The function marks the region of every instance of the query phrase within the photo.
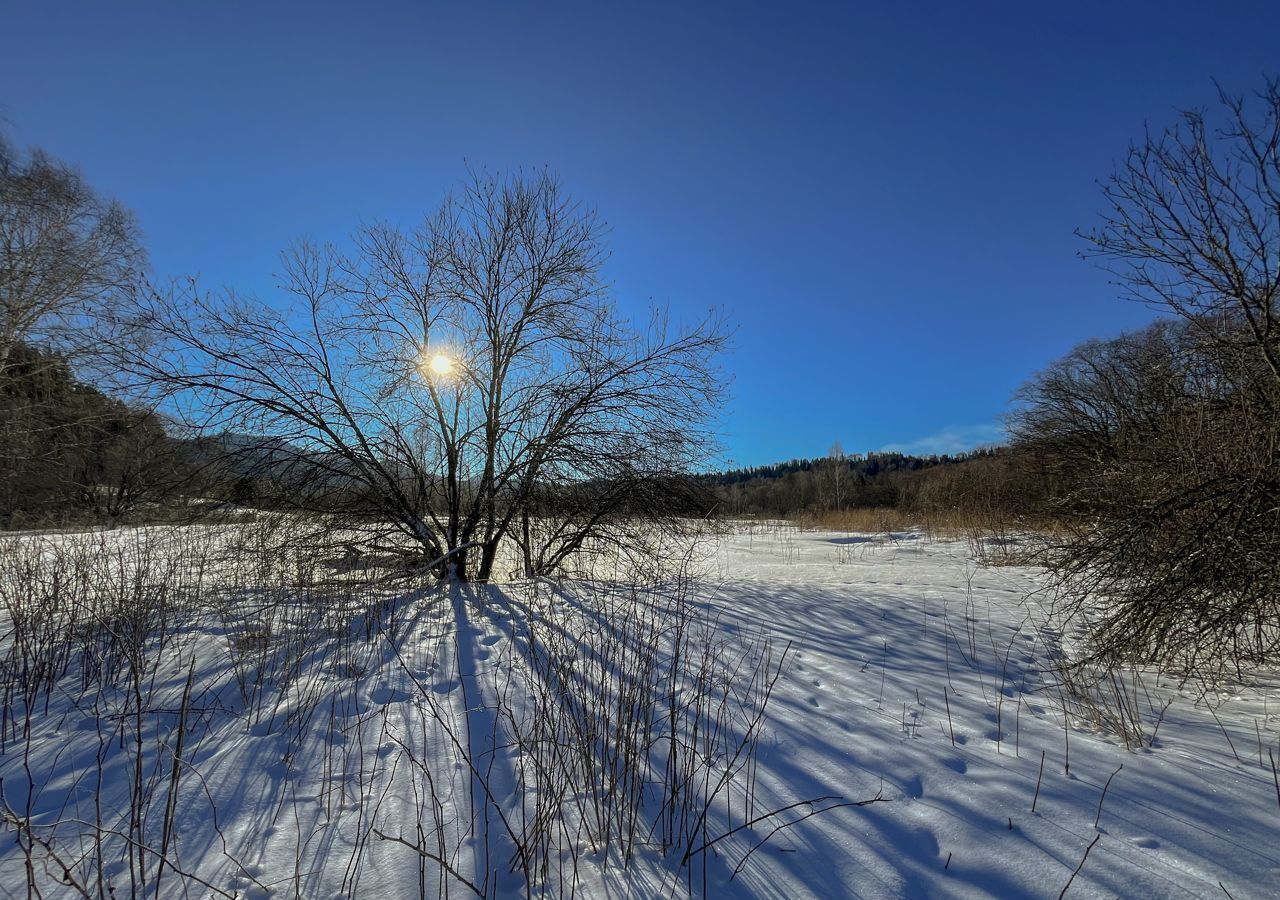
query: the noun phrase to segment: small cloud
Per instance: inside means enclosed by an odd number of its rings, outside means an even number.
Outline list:
[[[983,423],[985,424],[948,426],[932,434],[910,441],[892,443],[880,448],[880,452],[898,452],[911,455],[958,454],[979,448],[1004,443],[1009,437],[1003,425],[996,423]]]

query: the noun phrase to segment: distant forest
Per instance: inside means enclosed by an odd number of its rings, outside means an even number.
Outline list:
[[[837,448],[827,456],[730,470],[704,477],[714,490],[719,513],[731,516],[803,517],[863,508],[892,508],[923,516],[958,513],[983,519],[1024,520],[1041,518],[1046,507],[1048,484],[1032,475],[1030,459],[1008,447],[986,448],[963,454],[917,456],[894,452],[845,454]]]
[[[20,344],[14,350],[0,380],[0,528],[172,521],[220,509],[274,508],[284,488],[280,468],[257,465],[224,452],[209,452],[217,437],[197,441],[175,436],[158,414],[132,408],[76,377],[67,361],[51,352]],[[700,515],[797,517],[869,507],[928,513],[979,508],[1026,511],[1032,506],[1030,484],[1015,453],[1005,447],[963,454],[918,456],[892,452],[833,454],[704,474],[687,496],[686,513]]]
[[[76,377],[67,361],[49,351],[18,344],[0,378],[0,528],[172,521],[219,508],[273,508],[282,491],[280,467],[254,465],[255,460],[208,449],[216,436],[198,441],[177,437],[158,414],[132,408]],[[863,507],[914,508],[974,503],[978,486],[991,481],[990,471],[1008,468],[1006,449],[985,449],[966,454],[917,456],[893,452],[830,455],[704,474],[688,497],[689,514],[796,516]],[[221,444],[234,443],[234,436],[222,436]],[[248,450],[262,450],[251,442]]]

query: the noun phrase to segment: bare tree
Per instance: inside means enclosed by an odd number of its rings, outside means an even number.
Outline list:
[[[1069,613],[1089,612],[1093,659],[1107,663],[1136,660],[1213,675],[1274,661],[1280,653],[1280,584],[1275,561],[1280,555],[1280,272],[1280,82],[1270,79],[1251,101],[1222,92],[1219,122],[1203,111],[1184,112],[1180,123],[1135,145],[1103,189],[1111,207],[1090,239],[1095,253],[1107,258],[1131,297],[1175,314],[1137,333],[1083,345],[1041,374],[1023,391],[1014,422],[1015,437],[1063,485],[1058,512],[1066,526],[1056,561]]]
[[[1136,333],[1083,345],[1035,378],[1021,393],[1021,406],[1011,422],[1019,448],[1038,461],[1040,473],[1057,486],[1055,565],[1068,615],[1087,613],[1093,650],[1085,662],[1155,662],[1172,669],[1214,675],[1273,660],[1280,651],[1280,610],[1275,560],[1280,557],[1280,466],[1275,455],[1280,429],[1273,413],[1275,394],[1256,384],[1258,369],[1239,371],[1240,356],[1203,337],[1202,329],[1185,322],[1162,321]]]
[[[121,205],[98,195],[75,170],[38,150],[22,155],[0,136],[0,421],[0,480],[5,484],[5,514],[71,515],[84,505],[100,511],[105,497],[113,520],[154,487],[143,488],[142,470],[155,471],[140,455],[123,450],[123,444],[146,432],[153,449],[167,444],[162,428],[146,411],[129,411],[73,379],[76,374],[90,370],[100,383],[120,370],[111,350],[135,351],[126,337],[130,331],[132,304],[146,264],[133,218]],[[121,482],[117,476],[124,471],[135,473]]]
[[[688,471],[706,458],[714,443],[710,424],[724,391],[715,359],[726,338],[715,316],[676,330],[659,314],[637,329],[620,317],[599,274],[605,255],[597,216],[567,198],[555,178],[545,172],[504,178],[476,175],[412,232],[381,224],[360,229],[348,251],[301,244],[286,252],[279,284],[288,306],[190,290],[153,301],[149,327],[172,351],[140,359],[144,373],[173,390],[205,424],[270,438],[251,447],[288,488],[292,501],[318,510],[358,512],[389,527],[371,543],[410,542],[421,559],[460,578],[489,579],[504,538],[518,538],[529,571],[553,567],[634,516],[673,526],[686,506],[668,503],[689,488]]]
[[[0,137],[0,375],[7,365],[14,347],[21,341],[69,355],[84,349],[96,349],[99,338],[92,333],[92,325],[117,324],[115,314],[133,291],[146,263],[133,219],[119,203],[103,199],[88,186],[78,172],[37,150],[24,158]]]
[[[1097,254],[1111,261],[1130,297],[1173,311],[1209,338],[1236,352],[1251,354],[1280,382],[1280,79],[1269,79],[1250,101],[1220,90],[1220,124],[1202,110],[1183,111],[1181,123],[1134,145],[1103,189],[1109,206],[1100,227],[1086,235]]]
[[[826,463],[829,500],[834,510],[838,512],[843,509],[845,502],[846,483],[849,477],[849,469],[847,461],[847,456],[838,439],[833,444],[828,453]]]

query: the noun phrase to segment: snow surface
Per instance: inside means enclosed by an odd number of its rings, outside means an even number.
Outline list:
[[[769,704],[754,774],[757,807],[771,809],[822,796],[860,802],[799,820],[760,843],[784,816],[732,834],[686,868],[643,848],[626,868],[582,853],[575,896],[609,898],[703,894],[714,897],[1056,897],[1070,881],[1067,897],[1268,897],[1280,895],[1280,793],[1269,759],[1280,761],[1280,699],[1273,684],[1258,683],[1209,694],[1147,672],[1124,683],[1142,738],[1129,748],[1085,705],[1073,704],[1064,723],[1062,691],[1051,666],[1065,650],[1049,619],[1043,574],[1029,567],[979,567],[965,542],[931,540],[920,534],[857,535],[750,524],[706,547],[694,593],[708,621],[748,647],[761,632],[790,647]],[[492,817],[471,818],[488,788],[501,806],[512,779],[482,779],[458,760],[465,746],[494,767],[518,767],[495,710],[516,668],[523,586],[514,583],[483,594],[371,591],[358,608],[272,625],[277,638],[293,625],[299,662],[286,690],[244,689],[229,661],[228,647],[254,647],[255,597],[242,595],[222,617],[194,620],[171,637],[154,685],[155,708],[177,709],[190,673],[193,711],[176,799],[171,857],[207,885],[162,874],[161,896],[467,897],[466,880],[500,897],[526,893]],[[0,762],[5,802],[76,860],[91,852],[80,824],[123,814],[132,782],[118,715],[126,699],[100,696],[91,704],[68,684],[33,715],[30,741],[16,740],[11,725]],[[26,896],[26,873],[11,826],[0,847],[0,896]],[[392,608],[392,637],[325,645],[307,636],[336,625],[353,633]],[[450,860],[451,876],[399,841],[423,818],[440,825],[426,846]],[[172,748],[176,718],[156,713],[141,730],[146,745]],[[158,772],[148,834],[159,827],[167,784],[162,755],[147,762]],[[120,897],[131,893],[126,865],[114,859],[102,871]],[[56,865],[40,883],[45,896],[60,896]]]
[[[724,601],[741,621],[763,623],[795,643],[795,665],[771,704],[775,743],[761,764],[783,791],[869,797],[882,789],[892,802],[836,811],[790,831],[772,846],[761,890],[743,889],[743,895],[886,897],[1057,897],[1095,836],[1102,835],[1069,889],[1069,897],[1265,897],[1280,895],[1280,804],[1265,750],[1279,750],[1280,696],[1261,688],[1216,700],[1215,713],[1165,684],[1161,696],[1173,696],[1152,746],[1128,752],[1116,737],[1080,731],[1077,719],[1065,735],[1055,679],[1045,670],[1058,651],[1047,625],[1041,574],[1025,567],[978,568],[965,543],[931,542],[916,534],[877,537],[782,531],[775,535],[738,535],[723,544],[717,555]],[[1164,702],[1142,697],[1142,710],[1153,728]],[[1030,812],[1043,750],[1044,772],[1035,813]],[[1107,792],[1095,827],[1103,786],[1122,763]],[[1223,728],[1241,757],[1236,760]]]

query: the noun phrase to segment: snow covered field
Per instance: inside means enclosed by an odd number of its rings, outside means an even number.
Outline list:
[[[1128,752],[1117,737],[1087,731],[1088,719],[1075,719],[1065,734],[1056,682],[1045,666],[1058,649],[1051,644],[1034,569],[976,567],[965,543],[928,542],[917,535],[879,537],[785,532],[771,536],[738,536],[722,545],[716,557],[726,583],[721,595],[743,620],[763,623],[794,642],[795,664],[770,705],[775,742],[760,764],[779,784],[804,795],[834,790],[856,799],[883,793],[890,803],[837,811],[791,830],[768,852],[767,896],[937,897],[942,896],[1057,897],[1094,839],[1098,839],[1066,895],[1073,897],[1268,897],[1280,892],[1280,803],[1266,750],[1280,758],[1280,695],[1253,689],[1216,699],[1215,713],[1148,675],[1136,700],[1149,736],[1170,696],[1152,745]],[[1035,800],[1042,752],[1045,768]]]
[[[1081,897],[1274,897],[1280,882],[1280,710],[1275,683],[1210,695],[1146,674],[1107,684],[1130,745],[1101,725],[1113,704],[1064,703],[1052,662],[1062,652],[1035,569],[977,566],[966,542],[932,541],[919,534],[856,535],[753,525],[713,541],[677,582],[604,588],[569,582],[445,592],[393,583],[356,587],[292,557],[264,563],[249,545],[210,531],[65,539],[87,548],[68,561],[5,544],[3,808],[0,896],[100,896],[396,897],[549,894],[589,897],[1045,897]]]

